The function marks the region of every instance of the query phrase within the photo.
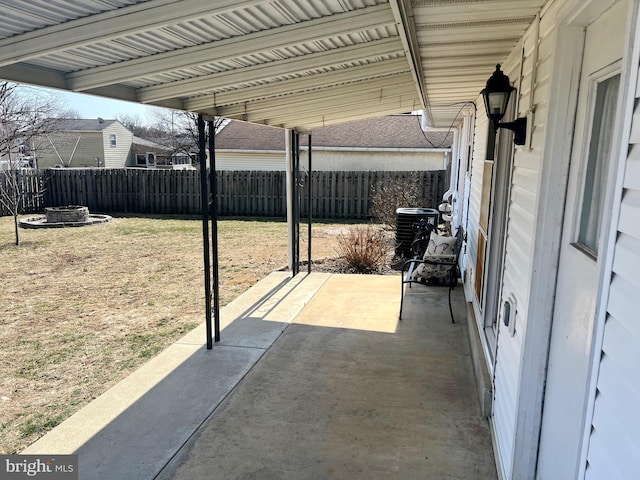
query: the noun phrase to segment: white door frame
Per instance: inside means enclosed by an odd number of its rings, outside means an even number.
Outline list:
[[[524,339],[517,395],[516,418],[511,479],[535,479],[550,341],[563,223],[563,208],[558,208],[565,203],[581,69],[585,27],[597,18],[613,4],[616,0],[567,0],[558,14],[553,69],[550,82],[549,115],[544,137],[541,172],[538,185],[538,200],[535,220],[531,288],[527,307],[528,317]],[[620,88],[629,84],[628,54],[624,59]],[[603,258],[609,254],[610,244],[602,254]],[[600,266],[599,279],[604,272]],[[614,143],[619,146],[619,135]],[[632,0],[635,6],[639,0]]]

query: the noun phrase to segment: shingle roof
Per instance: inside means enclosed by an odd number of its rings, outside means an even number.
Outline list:
[[[377,147],[384,148],[447,148],[451,146],[453,134],[449,131],[449,137],[446,132],[423,132],[420,125],[420,116],[412,115],[394,115],[323,127],[312,131],[312,143],[317,146]],[[301,141],[306,138],[301,135]]]
[[[59,129],[67,131],[84,131],[95,132],[102,131],[103,129],[117,121],[118,120],[105,120],[101,118],[96,119],[60,119],[56,121],[56,125]]]
[[[253,150],[273,150],[280,151],[284,150],[285,142],[285,129],[233,120],[232,120],[219,132],[215,135],[215,149]]]
[[[152,141],[148,140],[135,136],[132,138],[133,144],[137,146],[153,148],[153,149],[166,151],[168,152],[172,151],[172,148],[157,143]]]
[[[447,148],[451,146],[453,136],[452,132],[429,131],[423,133],[420,126],[420,117],[415,115],[393,115],[318,128],[312,131],[312,145],[318,147],[399,148]],[[216,135],[216,148],[225,149],[250,150],[284,150],[285,140],[285,130],[278,128],[232,120],[224,129]],[[307,141],[307,135],[301,135],[301,144],[306,145]]]

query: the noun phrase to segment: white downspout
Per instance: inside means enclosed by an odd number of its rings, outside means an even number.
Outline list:
[[[451,161],[452,169],[450,179],[450,185],[448,190],[444,194],[442,198],[446,200],[452,197],[456,191],[459,164],[458,160],[459,144],[458,146],[460,136],[458,127],[452,127],[448,129],[438,129],[430,128],[427,124],[427,117],[422,110],[421,117],[421,127],[423,131],[453,131],[453,140],[451,148]],[[444,168],[446,169],[446,156]]]
[[[429,128],[427,124],[427,117],[423,109],[421,112],[421,128],[424,132],[425,131]]]
[[[443,200],[447,200],[452,197],[452,201],[455,200],[457,191],[456,187],[457,183],[459,164],[458,158],[459,156],[459,140],[460,136],[458,127],[453,127],[453,140],[451,148],[451,165],[450,186],[448,190],[443,195]],[[453,201],[449,202],[453,205]]]

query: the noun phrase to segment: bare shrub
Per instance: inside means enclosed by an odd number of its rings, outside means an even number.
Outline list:
[[[365,226],[357,226],[349,228],[349,232],[338,235],[338,253],[345,259],[346,263],[358,273],[371,273],[379,271],[386,263],[387,255],[389,247],[384,231],[371,225]]]
[[[425,200],[422,195],[422,188],[417,174],[412,174],[405,178],[378,181],[372,188],[373,192],[369,213],[378,221],[393,228],[396,228],[396,209],[406,207],[418,207],[424,204]]]

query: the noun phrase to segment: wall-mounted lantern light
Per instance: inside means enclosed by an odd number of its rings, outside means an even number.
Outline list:
[[[495,71],[487,81],[486,86],[481,93],[484,100],[487,115],[492,122],[495,130],[499,128],[505,128],[514,132],[514,143],[517,145],[524,145],[526,141],[527,127],[527,118],[519,118],[513,122],[501,123],[500,122],[504,115],[512,92],[516,90],[510,83],[509,78],[500,69],[500,65],[498,64]]]

